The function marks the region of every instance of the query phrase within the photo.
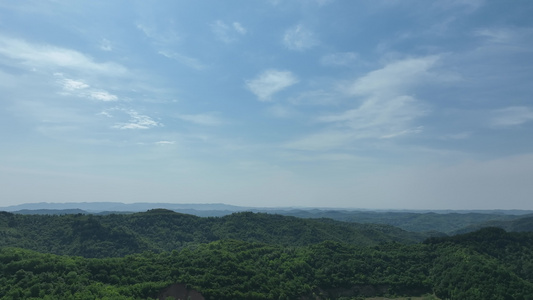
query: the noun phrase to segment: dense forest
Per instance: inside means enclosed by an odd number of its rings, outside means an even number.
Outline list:
[[[144,213],[103,215],[99,216],[78,214],[56,215],[24,215],[0,212],[0,246],[18,247],[48,253],[89,257],[115,257],[147,251],[156,252],[178,250],[188,245],[193,245],[227,239],[231,239],[287,246],[304,246],[330,240],[357,245],[375,245],[386,242],[417,243],[433,235],[408,232],[392,226],[375,224],[363,224],[335,221],[328,219],[306,219],[261,213],[242,212],[222,217],[214,217],[204,218],[161,209],[155,209]]]
[[[62,215],[23,215],[0,212],[0,299],[165,299],[176,299],[180,297],[176,289],[184,286],[192,299],[363,299],[376,296],[397,297],[423,296],[427,299],[533,299],[533,232],[510,232],[494,227],[483,228],[474,232],[452,236],[412,233],[391,226],[342,222],[329,219],[307,219],[259,213],[238,213],[222,217],[201,218],[165,210],[154,210],[143,213],[105,215],[101,216],[76,214]]]

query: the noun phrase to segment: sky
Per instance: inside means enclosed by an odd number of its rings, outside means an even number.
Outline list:
[[[476,0],[420,1],[364,0],[96,1],[32,0],[0,1],[0,206],[39,202],[73,202],[114,201],[121,202],[216,203],[260,207],[318,207],[380,209],[533,209],[533,2],[529,0],[502,1]]]

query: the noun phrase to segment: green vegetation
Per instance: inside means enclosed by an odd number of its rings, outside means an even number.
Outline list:
[[[144,213],[126,214],[115,214],[100,216],[76,214],[72,215],[23,215],[0,212],[0,246],[18,247],[48,253],[89,257],[117,257],[147,251],[159,252],[176,250],[191,245],[229,239],[288,246],[301,246],[310,245],[330,240],[357,245],[375,245],[385,242],[415,243],[424,240],[428,235],[412,233],[387,225],[349,223],[326,219],[304,219],[293,217],[248,212],[238,213],[218,218],[203,218],[161,209],[155,209]]]
[[[510,233],[498,228],[487,228],[471,233],[450,237],[432,237],[421,243],[413,243],[412,239],[393,238],[394,233],[405,233],[393,228],[377,226],[364,227],[327,220],[310,220],[262,214],[242,213],[222,218],[202,218],[161,210],[155,210],[140,214],[100,216],[70,215],[60,216],[26,216],[0,213],[0,235],[2,244],[12,246],[0,248],[0,299],[156,299],[164,288],[176,283],[185,283],[208,299],[362,299],[372,297],[427,299],[533,299],[533,232]],[[44,242],[50,236],[60,240]],[[37,231],[31,235],[29,228]]]
[[[497,211],[490,213],[469,212],[467,213],[441,213],[429,212],[425,213],[405,212],[347,211],[300,210],[281,210],[276,212],[283,215],[289,215],[304,218],[328,218],[341,221],[348,222],[379,224],[384,224],[394,226],[412,232],[440,232],[448,234],[452,234],[472,232],[484,227],[500,227],[510,231],[533,231],[533,214],[504,214]]]

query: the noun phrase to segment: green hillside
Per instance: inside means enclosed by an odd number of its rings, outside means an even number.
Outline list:
[[[146,299],[158,297],[165,288],[175,283],[183,283],[200,293],[207,299],[359,299],[366,297],[384,296],[388,297],[433,295],[441,299],[533,299],[533,250],[533,233],[507,233],[499,229],[485,229],[471,234],[449,238],[430,239],[426,243],[412,244],[389,243],[375,246],[359,246],[330,241],[299,247],[291,247],[233,240],[223,240],[160,253],[146,252],[123,257],[94,259],[46,254],[15,248],[0,248],[0,299]]]
[[[371,297],[434,299],[495,299],[533,300],[533,232],[507,232],[500,228],[484,228],[475,232],[447,237],[432,237],[420,242],[425,236],[386,225],[362,224],[322,219],[311,219],[247,212],[220,217],[203,218],[162,209],[142,213],[98,216],[90,215],[23,215],[0,212],[0,299],[162,299],[166,297],[216,300],[283,299],[319,300],[334,299],[365,299]]]
[[[533,231],[533,216],[530,215],[510,220],[494,220],[473,224],[461,229],[454,232],[454,234],[459,234],[466,233],[478,230],[485,227],[496,227],[501,228],[507,231],[516,232],[529,232]]]
[[[510,214],[499,213],[498,211],[481,213],[482,212],[445,212],[441,213],[431,212],[410,212],[388,211],[361,211],[325,210],[277,210],[276,213],[304,218],[327,218],[347,222],[379,224],[384,224],[394,226],[412,232],[442,232],[448,234],[463,233],[475,230],[495,224],[507,224],[530,215],[524,215],[517,212]],[[511,231],[516,231],[510,226],[505,229]]]
[[[301,246],[319,243],[328,240],[357,245],[375,245],[385,242],[413,243],[422,241],[427,235],[407,232],[391,226],[349,223],[323,219],[304,219],[293,217],[260,213],[243,212],[221,217],[202,218],[161,209],[156,209],[144,213],[126,214],[115,214],[99,216],[78,214],[74,215],[23,215],[0,212],[0,246],[18,247],[48,253],[89,257],[115,257],[147,251],[170,251],[194,244],[211,242],[219,240],[230,239],[252,242],[258,242],[286,246]]]

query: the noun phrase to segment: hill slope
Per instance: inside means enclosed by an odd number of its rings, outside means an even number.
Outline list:
[[[304,219],[293,217],[249,212],[237,213],[228,216],[203,218],[162,209],[156,209],[144,213],[99,215],[23,215],[0,212],[0,246],[19,247],[43,252],[91,257],[113,257],[142,252],[147,250],[159,252],[180,249],[188,245],[230,239],[252,242],[259,242],[287,246],[301,246],[314,244],[329,240],[356,245],[375,245],[385,242],[415,243],[424,240],[428,235],[407,232],[392,226],[348,223],[324,219]]]
[[[118,258],[91,259],[38,253],[23,249],[0,248],[0,299],[145,299],[159,295],[162,290],[174,283],[182,283],[198,291],[208,299],[228,300],[271,299],[360,299],[366,297],[420,296],[431,293],[442,299],[466,300],[533,299],[532,263],[533,259],[533,233],[507,233],[501,229],[489,228],[480,231],[455,237],[435,238],[421,244],[409,244],[392,243],[365,247],[330,241],[302,247],[288,247],[231,240],[217,241],[162,253],[146,252]]]

